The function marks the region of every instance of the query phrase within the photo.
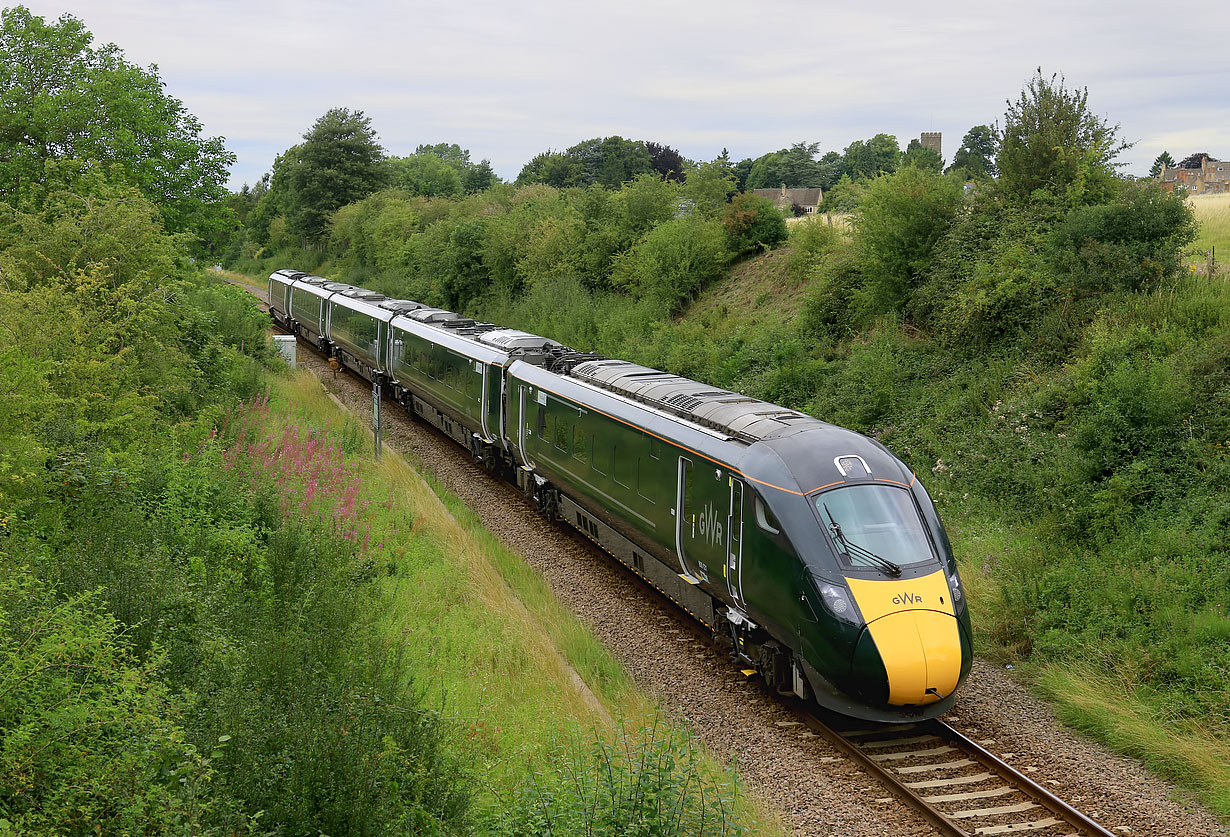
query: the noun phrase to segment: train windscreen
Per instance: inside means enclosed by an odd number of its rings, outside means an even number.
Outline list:
[[[936,560],[923,522],[909,492],[900,488],[885,485],[865,484],[844,487],[814,496],[813,500],[822,523],[827,528],[840,555],[852,567],[875,567],[891,574],[899,574],[902,567]]]

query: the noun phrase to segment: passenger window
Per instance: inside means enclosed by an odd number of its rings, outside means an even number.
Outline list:
[[[764,504],[761,498],[758,495],[755,499],[755,516],[758,527],[771,534],[780,534],[780,525],[769,509]]]
[[[556,416],[555,421],[554,444],[557,449],[566,454],[568,451],[570,431],[570,427],[568,423],[564,421],[562,416]]]

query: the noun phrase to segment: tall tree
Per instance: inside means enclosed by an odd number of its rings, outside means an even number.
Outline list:
[[[1198,152],[1190,155],[1178,163],[1177,167],[1188,169],[1199,169],[1202,165],[1202,161],[1206,159],[1216,162],[1217,158],[1212,156],[1207,152]]]
[[[404,158],[389,158],[387,162],[392,182],[415,195],[429,197],[468,194],[485,190],[497,184],[499,180],[486,159],[476,164],[470,161],[470,151],[454,143],[440,143],[432,145],[419,145],[414,154]]]
[[[1170,168],[1176,168],[1175,161],[1168,151],[1163,151],[1154,161],[1149,172],[1151,176],[1157,177],[1161,174],[1163,167]]]
[[[964,177],[968,180],[983,180],[995,177],[998,172],[995,162],[998,149],[995,133],[991,127],[986,125],[979,125],[971,128],[965,135],[947,172],[964,172]]]
[[[923,145],[919,139],[911,139],[901,159],[901,168],[912,167],[924,169],[938,175],[943,167],[943,159],[940,153],[934,149]]]
[[[565,187],[599,185],[616,190],[639,174],[654,171],[653,161],[645,143],[616,136],[584,140],[561,153],[549,151],[538,155],[527,163],[517,178],[517,185],[544,183],[561,188]]]
[[[67,14],[50,24],[19,5],[3,11],[0,21],[0,199],[12,200],[46,185],[49,178],[64,181],[98,168],[137,188],[158,207],[170,231],[191,231],[208,240],[234,217],[225,207],[227,171],[236,157],[225,150],[222,139],[201,137],[201,124],[178,99],[165,94],[155,66],[145,70],[128,62],[115,44],[92,47],[92,36],[81,21]]]
[[[671,180],[682,183],[686,175],[687,164],[679,151],[669,146],[647,141],[644,145],[650,156],[652,168],[665,180]]]
[[[896,171],[900,165],[901,152],[895,136],[880,133],[866,141],[854,141],[844,150],[843,161],[843,173],[854,178],[874,178],[884,174],[890,174]]]
[[[558,188],[574,187],[584,185],[585,171],[581,162],[564,153],[548,150],[537,155],[527,162],[516,179],[516,185],[521,186],[541,183]]]
[[[754,162],[747,176],[746,189],[775,188],[784,185],[788,188],[809,188],[821,186],[823,180],[820,164],[814,159],[819,149],[819,143],[798,142],[785,149],[763,155]]]
[[[567,154],[583,164],[587,186],[595,183],[611,189],[617,189],[640,174],[653,170],[651,155],[643,142],[624,139],[618,135],[604,138],[596,138],[579,143],[568,150]]]
[[[840,179],[844,173],[844,159],[842,154],[836,151],[830,151],[822,155],[818,163],[820,178],[820,186],[826,191],[830,190]]]
[[[362,198],[384,185],[387,176],[383,161],[383,152],[369,118],[361,111],[333,108],[320,117],[304,136],[304,142],[286,153],[297,152],[288,161],[287,184],[289,188],[287,218],[290,233],[312,243],[323,242],[329,215],[339,207]]]
[[[1119,139],[1119,126],[1111,124],[1089,111],[1087,88],[1068,89],[1064,78],[1056,73],[1047,79],[1039,68],[1016,102],[1009,102],[1002,129],[997,132],[1000,145],[997,161],[1000,186],[1005,193],[1022,200],[1030,200],[1037,192],[1076,206],[1099,202],[1109,196],[1114,184],[1114,157],[1131,146]]]
[[[741,192],[749,188],[747,184],[749,179],[751,170],[755,164],[755,160],[751,158],[745,158],[735,163],[732,169],[732,174],[735,179],[736,185],[736,189]]]

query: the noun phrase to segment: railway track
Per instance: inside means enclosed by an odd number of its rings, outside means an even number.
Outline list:
[[[852,726],[853,720],[833,718],[826,723],[801,702],[792,702],[806,726],[838,746],[897,797],[923,815],[942,834],[951,837],[1028,834],[1043,837],[1118,837],[976,742],[939,719],[895,725]]]
[[[885,797],[893,796],[924,818],[939,835],[1038,835],[1044,837],[1099,835],[1121,837],[1079,812],[989,751],[942,722],[854,727],[855,721],[816,717],[812,706],[774,696],[774,700],[793,713],[793,721],[777,721],[776,727],[800,726],[832,743],[886,788]],[[1180,816],[1167,821],[1167,828],[1141,830],[1141,823],[1162,824],[1153,817],[1130,820],[1137,833],[1195,836],[1222,832],[1190,827]],[[679,618],[675,626],[696,634],[699,641],[712,640],[712,635],[692,620]],[[879,815],[872,812],[870,802],[888,803],[885,799],[867,800],[869,834]],[[620,574],[649,591],[653,589],[619,565]],[[583,533],[570,531],[572,541],[584,542]],[[263,301],[263,293],[249,286],[248,290]],[[786,797],[798,800],[801,786]],[[359,403],[370,402],[365,390]],[[1131,833],[1131,828],[1116,828],[1116,832]]]

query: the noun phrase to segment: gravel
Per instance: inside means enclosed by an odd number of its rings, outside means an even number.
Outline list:
[[[698,635],[693,625],[670,602],[580,537],[543,520],[514,488],[489,476],[459,447],[389,403],[382,412],[384,441],[434,476],[478,514],[481,523],[543,576],[556,595],[593,631],[627,669],[635,682],[688,724],[713,752],[734,762],[746,786],[796,834],[841,837],[912,837],[937,833],[825,740],[814,735],[789,711]],[[1060,725],[1049,710],[1001,668],[978,661],[947,721],[1030,775],[1117,834],[1223,837],[1228,833],[1209,812],[1173,801],[1181,794],[1132,760],[1116,755]],[[351,410],[370,421],[371,385],[346,373],[334,376],[323,359],[303,346],[298,357]]]

